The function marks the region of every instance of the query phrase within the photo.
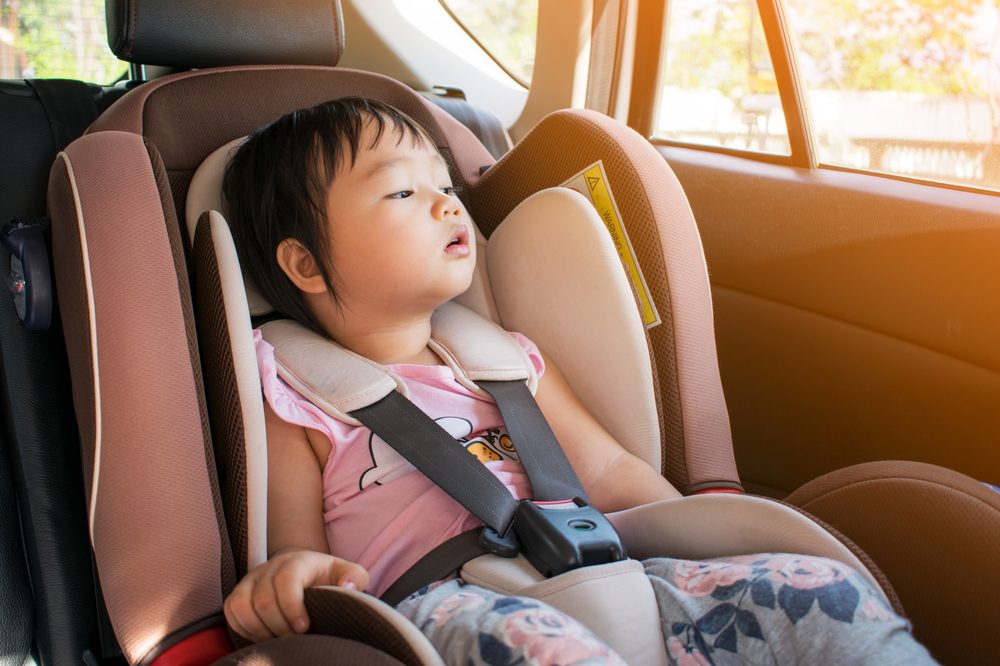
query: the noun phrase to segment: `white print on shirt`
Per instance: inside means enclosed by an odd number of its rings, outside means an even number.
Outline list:
[[[472,427],[471,421],[460,417],[440,417],[435,420],[440,426],[482,462],[518,459],[512,440],[503,428],[493,428],[485,430],[470,438]],[[359,480],[359,489],[363,490],[371,485],[381,485],[398,478],[414,470],[413,466],[376,434],[370,432],[368,444],[372,465],[362,475]]]

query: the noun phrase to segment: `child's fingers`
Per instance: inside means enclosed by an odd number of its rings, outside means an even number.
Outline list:
[[[255,611],[253,604],[253,592],[259,578],[252,574],[242,580],[224,602],[223,611],[229,626],[246,639],[256,642],[274,637]]]
[[[276,556],[244,577],[225,601],[224,613],[228,623],[239,634],[253,641],[260,641],[275,637],[305,632],[310,624],[304,603],[304,589],[316,585],[336,585],[362,591],[368,587],[369,579],[367,571],[359,565],[326,554],[306,551],[294,551]]]
[[[252,631],[245,626],[240,615],[233,612],[227,602],[224,606],[224,613],[228,626],[234,631],[245,639],[254,642],[261,640],[257,637],[256,632]]]
[[[309,563],[297,562],[288,562],[275,573],[273,581],[275,597],[282,614],[291,630],[296,633],[303,633],[308,629],[309,621],[304,602],[304,589],[312,584],[313,580],[317,577],[315,569]]]
[[[369,583],[369,576],[367,570],[358,564],[337,558],[330,570],[330,584],[360,591],[364,591],[367,587]]]
[[[271,587],[276,608],[255,606],[256,611],[278,637],[290,633],[303,633],[308,629],[309,619],[304,603],[304,589],[316,585],[331,584],[330,575],[331,570],[344,561],[326,554],[300,551],[275,560],[268,583]],[[350,575],[367,584],[367,575],[363,568],[356,565],[350,565]],[[272,597],[262,594],[260,598],[265,604],[270,604]]]
[[[253,608],[260,620],[264,625],[270,635],[266,637],[275,637],[287,635],[293,633],[288,620],[285,616],[279,603],[275,582],[276,571],[268,571],[269,575],[263,576],[254,587],[252,598]]]

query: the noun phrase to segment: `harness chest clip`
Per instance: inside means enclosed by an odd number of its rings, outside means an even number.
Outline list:
[[[583,566],[603,564],[623,560],[627,555],[617,531],[603,514],[580,498],[551,502],[520,500],[511,524],[527,560],[544,576],[549,577]]]

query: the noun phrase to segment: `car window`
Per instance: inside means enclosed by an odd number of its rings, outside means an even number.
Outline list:
[[[785,5],[801,80],[806,88],[821,163],[1000,190],[1000,4],[992,0],[786,0]]]
[[[535,52],[538,0],[496,0],[486,3],[476,0],[440,0],[447,11],[506,72],[525,87],[529,87],[532,76]]]
[[[0,4],[0,78],[8,79],[31,78],[69,78],[104,84],[112,83],[127,70],[127,65],[118,59],[111,53],[107,43],[104,7],[104,0],[3,0]]]
[[[755,2],[743,0],[672,0],[667,4],[666,27],[656,112],[653,123],[653,137],[768,153],[789,155],[789,142],[775,77]]]

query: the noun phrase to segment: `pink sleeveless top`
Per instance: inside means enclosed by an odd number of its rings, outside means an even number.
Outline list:
[[[327,436],[333,446],[323,471],[323,506],[326,535],[331,554],[363,565],[370,574],[369,592],[377,596],[426,553],[446,540],[482,523],[435,485],[366,427],[348,425],[327,415],[284,382],[276,375],[273,348],[254,330],[257,357],[264,397],[277,415],[288,422],[318,431]],[[407,383],[411,400],[475,455],[519,498],[531,497],[531,489],[494,401],[474,394],[459,384],[448,366],[402,365],[386,366]],[[511,333],[528,354],[540,377],[545,367],[537,347],[523,335]]]

